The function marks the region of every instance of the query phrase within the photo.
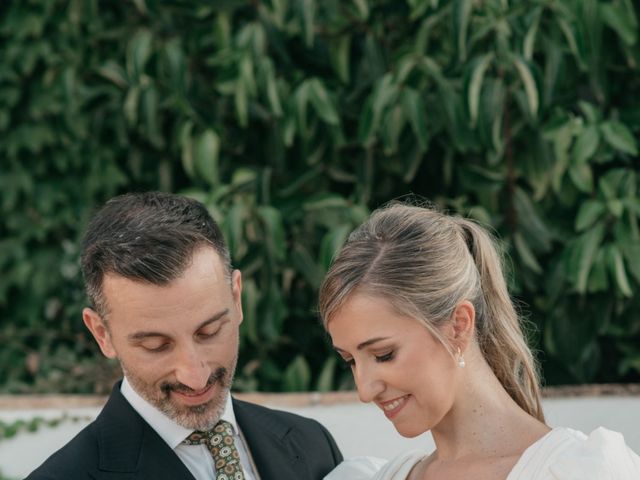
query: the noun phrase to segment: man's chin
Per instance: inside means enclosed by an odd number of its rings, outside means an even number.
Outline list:
[[[172,402],[168,405],[164,405],[161,411],[175,422],[183,427],[188,429],[204,431],[213,428],[220,418],[224,410],[224,404],[218,405],[214,400],[198,405],[177,405]]]

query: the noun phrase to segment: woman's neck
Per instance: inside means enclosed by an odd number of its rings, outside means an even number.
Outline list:
[[[490,458],[519,455],[530,445],[549,431],[549,427],[521,409],[504,389],[483,357],[479,352],[469,359],[452,408],[438,425],[431,430],[437,449],[435,454],[439,460],[472,459],[476,457]]]

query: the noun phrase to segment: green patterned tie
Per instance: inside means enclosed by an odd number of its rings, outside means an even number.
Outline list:
[[[213,429],[205,432],[195,431],[183,442],[189,445],[203,444],[207,446],[213,458],[216,470],[216,480],[245,480],[240,461],[239,454],[234,443],[234,434],[232,425],[228,422],[220,420]]]

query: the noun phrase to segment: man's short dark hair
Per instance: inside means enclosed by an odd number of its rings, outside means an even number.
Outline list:
[[[219,254],[229,278],[231,272],[230,257],[221,231],[203,204],[193,199],[179,195],[157,192],[125,194],[112,198],[100,209],[89,223],[82,243],[81,264],[88,297],[93,307],[102,317],[106,316],[108,307],[105,303],[102,287],[105,274],[114,274],[133,280],[158,285],[165,285],[179,277],[183,273],[197,248],[206,245],[212,247]]]

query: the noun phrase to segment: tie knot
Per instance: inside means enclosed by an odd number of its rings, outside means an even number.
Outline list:
[[[229,445],[233,443],[234,428],[232,424],[221,419],[212,429],[205,431],[201,431],[197,430],[192,433],[182,442],[189,445],[205,444],[211,447],[221,445]]]
[[[205,431],[195,431],[182,442],[189,445],[205,444],[213,458],[216,471],[216,480],[244,480],[245,478],[240,461],[240,457],[234,442],[234,430],[232,425],[228,422],[221,420],[211,430]]]

